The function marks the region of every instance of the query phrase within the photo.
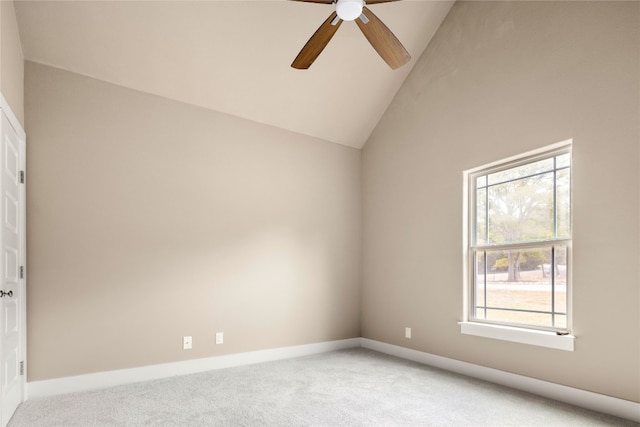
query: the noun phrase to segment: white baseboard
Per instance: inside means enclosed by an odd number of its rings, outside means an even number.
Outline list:
[[[446,370],[516,389],[577,406],[631,420],[640,422],[640,403],[630,401],[536,379],[481,366],[402,347],[364,338],[361,338],[361,346],[372,350]]]
[[[27,394],[29,399],[54,395],[100,389],[119,385],[163,378],[243,365],[298,357],[349,348],[360,347],[360,338],[348,339],[295,346],[248,352],[148,366],[67,377],[31,382],[27,383]]]

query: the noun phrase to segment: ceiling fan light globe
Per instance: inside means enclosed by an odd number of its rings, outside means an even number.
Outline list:
[[[363,8],[364,4],[364,0],[338,0],[336,6],[336,10],[337,14],[342,20],[347,21],[352,21],[359,17],[362,13]]]

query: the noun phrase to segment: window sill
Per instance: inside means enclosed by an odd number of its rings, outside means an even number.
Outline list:
[[[553,332],[530,330],[506,326],[469,322],[459,322],[462,334],[472,335],[495,339],[508,341],[532,345],[562,350],[569,351],[574,351],[574,346],[575,336],[571,335],[558,335]]]

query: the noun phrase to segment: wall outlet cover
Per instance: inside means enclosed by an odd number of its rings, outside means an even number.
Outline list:
[[[192,349],[192,337],[190,336],[184,336],[183,339],[183,350]]]

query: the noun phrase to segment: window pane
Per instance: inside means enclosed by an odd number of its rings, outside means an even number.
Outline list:
[[[489,244],[496,244],[522,242],[542,240],[552,238],[554,234],[553,207],[553,172],[512,181],[488,187],[489,210],[488,208],[489,223],[488,236]]]
[[[567,313],[567,247],[565,246],[557,246],[555,249],[555,262],[556,270],[554,290],[555,308],[556,313]],[[566,315],[555,315],[555,327],[563,328],[567,328]]]
[[[482,188],[484,189],[479,189],[476,193],[476,245],[483,245],[487,244],[486,231],[487,233],[486,220],[486,188]]]
[[[530,176],[536,174],[548,171],[552,171],[554,167],[553,158],[549,158],[509,169],[491,174],[488,175],[488,181],[489,185],[505,182],[511,180]]]
[[[513,311],[487,310],[487,319],[515,324],[532,325],[550,327],[551,325],[551,315],[542,313],[529,313]]]
[[[485,307],[485,284],[485,252],[483,251],[477,253],[476,258],[475,269],[475,279],[476,287],[474,293],[475,307]],[[483,310],[476,310],[476,316],[484,318],[484,314]]]
[[[557,238],[570,238],[571,233],[570,214],[570,169],[562,169],[557,172],[556,183],[556,210],[557,232]]]
[[[496,259],[494,271],[498,272],[488,284],[487,297],[487,305],[494,308],[501,308],[551,312],[551,278],[544,272],[543,265],[551,261],[551,248],[529,251],[515,250],[500,252],[492,251]]]
[[[555,319],[555,327],[558,328],[565,329],[568,327],[567,324],[567,316],[565,315],[560,315],[556,314]]]
[[[566,247],[560,247],[556,249],[555,263],[552,263],[552,246],[509,250],[491,250],[480,252],[477,258],[478,269],[476,274],[475,297],[477,318],[501,322],[532,325],[546,327],[566,327]],[[484,256],[486,252],[486,259],[486,285],[484,274]],[[555,265],[556,275],[552,276],[552,265]],[[479,317],[479,313],[485,316],[486,309],[486,317]]]
[[[483,175],[476,178],[476,187],[478,188],[487,186],[486,185],[486,175]]]
[[[558,168],[570,166],[570,159],[571,161],[570,153],[566,153],[556,157],[556,168]]]

